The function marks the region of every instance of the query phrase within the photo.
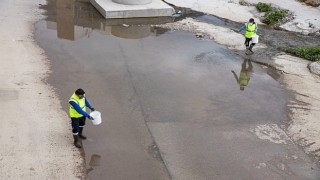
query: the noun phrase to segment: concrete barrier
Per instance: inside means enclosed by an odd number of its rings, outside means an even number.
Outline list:
[[[119,4],[130,5],[143,5],[148,4],[152,2],[152,0],[111,0],[114,2]]]
[[[126,18],[147,17],[153,17],[170,16],[174,13],[174,9],[172,7],[165,3],[160,0],[90,0],[91,4],[107,19],[120,18]],[[122,4],[125,3],[131,3],[135,3],[135,5]],[[146,4],[136,4],[138,3],[148,3]]]

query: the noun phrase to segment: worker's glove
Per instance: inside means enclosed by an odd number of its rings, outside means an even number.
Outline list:
[[[88,119],[93,120],[95,119],[93,117],[89,115],[88,118]]]
[[[96,110],[92,107],[88,109],[92,110],[90,111],[94,111]]]

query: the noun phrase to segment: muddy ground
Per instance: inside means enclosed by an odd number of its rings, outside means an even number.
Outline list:
[[[300,0],[300,1],[312,6],[317,7],[320,5],[320,1],[318,0]]]

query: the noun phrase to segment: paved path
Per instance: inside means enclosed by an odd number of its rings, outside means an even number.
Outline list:
[[[59,102],[51,88],[41,80],[47,76],[48,70],[46,62],[46,57],[42,56],[43,51],[34,43],[32,31],[34,22],[42,17],[38,9],[38,1],[10,0],[0,0],[0,31],[1,35],[0,40],[0,97],[1,101],[0,106],[0,113],[2,117],[0,121],[0,179],[12,180],[21,179],[66,179],[77,179],[83,176],[82,159],[79,151],[75,151],[72,145],[72,141],[66,114],[61,110]]]

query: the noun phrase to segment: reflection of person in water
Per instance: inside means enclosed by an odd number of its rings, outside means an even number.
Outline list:
[[[249,82],[251,74],[253,71],[253,67],[250,59],[245,59],[243,63],[242,62],[242,66],[239,77],[237,75],[233,70],[231,71],[233,74],[236,80],[240,87],[240,90],[244,91],[245,86],[247,86]],[[248,63],[248,68],[247,65],[247,61]]]
[[[89,164],[90,168],[86,170],[87,175],[88,174],[93,170],[94,170],[93,166],[94,167],[100,166],[100,162],[101,156],[97,154],[93,154],[91,157]]]

